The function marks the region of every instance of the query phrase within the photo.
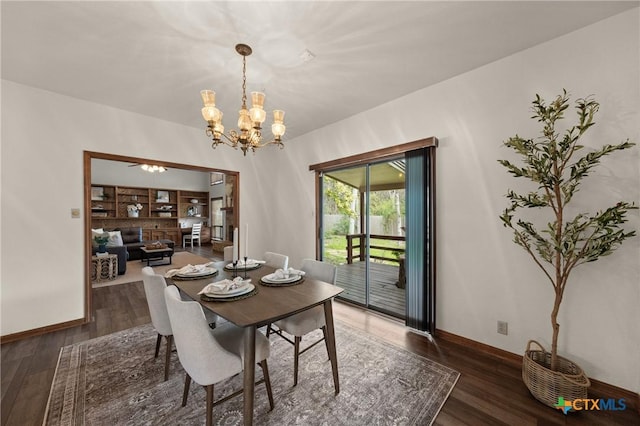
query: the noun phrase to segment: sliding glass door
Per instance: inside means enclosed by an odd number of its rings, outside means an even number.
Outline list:
[[[322,184],[322,259],[338,265],[337,284],[346,290],[340,296],[352,302],[402,318],[405,318],[405,273],[404,269],[405,249],[405,177],[404,156],[393,159],[323,173]]]
[[[367,305],[366,266],[366,247],[362,238],[364,229],[362,207],[364,198],[360,188],[366,184],[366,168],[356,167],[325,174],[321,181],[322,189],[322,203],[321,238],[322,260],[332,263],[338,267],[337,283],[346,290],[340,295],[350,301],[363,305]],[[341,285],[348,282],[348,286]]]
[[[318,235],[317,258],[337,265],[337,285],[345,290],[339,298],[404,319],[407,326],[422,331],[435,332],[436,262],[435,172],[437,139],[432,137],[312,165],[308,168],[317,174],[317,223]]]

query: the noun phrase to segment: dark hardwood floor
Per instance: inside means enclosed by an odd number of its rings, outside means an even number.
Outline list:
[[[640,425],[640,416],[633,408],[622,411],[587,411],[565,416],[559,411],[546,407],[532,398],[522,382],[519,367],[487,354],[479,353],[471,348],[407,331],[400,321],[336,301],[334,308],[336,319],[413,352],[455,369],[461,373],[461,377],[436,420],[437,425]],[[1,348],[1,425],[41,425],[60,349],[64,346],[150,322],[142,283],[110,286],[94,289],[93,300],[93,321],[88,324],[4,344]],[[192,250],[198,254],[217,259],[221,256],[212,255],[210,245]],[[590,395],[590,397],[609,397],[606,395]]]

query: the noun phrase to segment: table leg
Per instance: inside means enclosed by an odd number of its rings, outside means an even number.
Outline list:
[[[337,359],[334,327],[332,309],[332,300],[330,299],[324,302],[324,308],[327,337],[326,335],[333,376],[335,391],[336,396],[340,392],[339,383]]]
[[[244,407],[243,415],[244,419],[244,425],[253,425],[253,419],[254,394],[255,386],[255,348],[256,326],[249,326],[245,328],[244,335],[244,375],[243,379],[244,391],[243,389]]]

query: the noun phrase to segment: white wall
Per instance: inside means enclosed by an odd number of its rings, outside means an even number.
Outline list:
[[[499,223],[498,216],[506,204],[503,194],[518,184],[495,161],[510,155],[500,144],[514,133],[534,137],[539,129],[530,117],[530,103],[537,92],[549,99],[565,87],[578,97],[594,93],[603,106],[587,144],[593,146],[629,137],[639,142],[639,17],[636,9],[561,38],[420,91],[286,143],[285,150],[264,149],[247,157],[226,147],[212,151],[202,131],[58,95],[6,81],[2,81],[2,199],[1,270],[2,336],[83,317],[83,221],[70,218],[70,208],[82,206],[82,149],[240,171],[241,230],[247,222],[251,229],[250,256],[258,256],[267,249],[290,254],[292,266],[315,254],[315,200],[313,175],[308,165],[432,136],[438,137],[438,279],[437,328],[521,354],[529,337],[549,346],[550,330],[548,317],[552,301],[551,288],[523,251],[511,244],[511,236]],[[636,238],[614,255],[576,271],[562,308],[560,348],[563,354],[580,363],[591,377],[629,389],[640,390],[640,335],[636,325],[640,322],[640,238]],[[639,147],[607,159],[575,203],[591,211],[622,198],[640,200]],[[496,320],[509,321],[509,337],[495,334]],[[29,113],[37,104],[43,118],[34,123]],[[640,222],[636,211],[629,224],[637,229]]]
[[[260,187],[276,203],[288,207],[281,209],[275,223],[273,246],[290,255],[293,266],[314,253],[314,179],[307,165],[432,136],[438,137],[441,145],[437,150],[437,328],[522,355],[528,339],[536,339],[550,350],[551,329],[549,317],[553,301],[552,287],[522,249],[512,243],[512,235],[500,223],[498,216],[508,203],[503,194],[519,185],[495,160],[515,157],[500,144],[514,134],[537,138],[540,128],[531,117],[531,102],[537,93],[550,100],[566,88],[577,98],[594,94],[602,108],[585,142],[590,146],[619,142],[628,137],[640,143],[639,18],[637,9],[420,91],[289,142],[284,150],[291,167],[260,170],[279,191],[273,194],[266,185]],[[640,308],[640,237],[635,237],[613,255],[575,269],[563,303],[559,321],[561,328],[559,345],[561,353],[579,363],[591,377],[635,391],[640,390]],[[574,202],[576,207],[589,212],[611,205],[621,199],[640,201],[640,146],[605,158],[599,170],[590,177]],[[509,322],[509,336],[496,334],[497,319]],[[639,229],[640,222],[637,210],[630,216],[629,228]]]
[[[123,186],[146,187],[161,189],[174,190],[210,191],[210,175],[208,172],[171,168],[162,173],[152,173],[141,170],[139,166],[130,167],[131,163],[100,159],[93,158],[91,164],[92,184],[117,185]]]

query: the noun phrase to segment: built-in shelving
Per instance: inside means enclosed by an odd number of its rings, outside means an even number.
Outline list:
[[[148,240],[161,239],[171,239],[180,244],[181,231],[179,225],[180,219],[190,219],[199,218],[207,225],[209,213],[208,199],[210,194],[206,191],[187,191],[171,189],[103,185],[93,184],[91,190],[91,216],[92,228],[110,228],[139,226],[143,228],[143,238]],[[128,206],[141,206],[136,215],[129,213]]]

